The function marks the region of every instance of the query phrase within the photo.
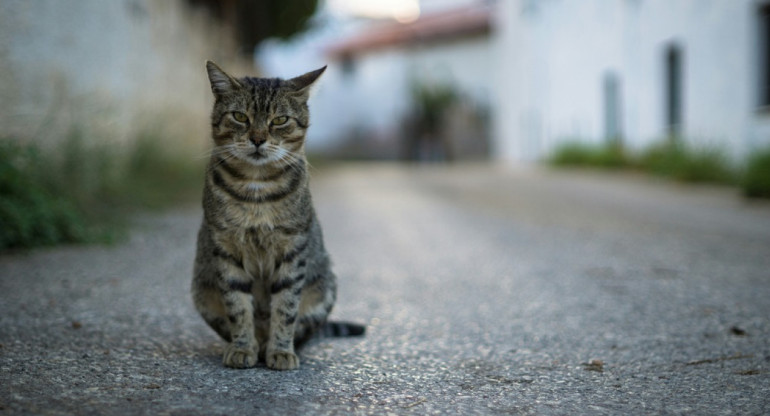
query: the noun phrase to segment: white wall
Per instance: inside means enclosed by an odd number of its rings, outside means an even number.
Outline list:
[[[129,137],[127,131],[143,127],[138,124],[147,121],[186,125],[180,128],[195,129],[195,142],[207,141],[209,133],[208,119],[212,100],[204,65],[205,59],[216,59],[223,65],[222,58],[232,58],[235,49],[228,32],[215,26],[202,14],[191,11],[183,0],[11,0],[0,2],[0,125],[6,135],[45,142],[59,140],[71,127],[87,128],[97,124],[101,132],[108,131],[101,140]]]
[[[344,73],[341,62],[331,62],[328,73],[311,102],[311,110],[313,125],[308,134],[308,147],[324,147],[333,145],[344,139],[354,130],[374,132],[383,135],[389,131],[393,123],[405,110],[405,103],[402,97],[404,92],[402,87],[405,82],[404,70],[406,57],[402,50],[389,50],[355,60],[351,74]]]
[[[623,139],[632,147],[640,148],[666,135],[664,98],[664,50],[673,41],[683,49],[683,138],[704,145],[720,145],[738,157],[760,143],[768,143],[767,126],[769,120],[756,112],[757,72],[756,0],[567,0],[557,1],[501,0],[497,14],[498,82],[502,91],[499,95],[495,132],[496,154],[505,159],[532,161],[547,156],[557,142],[569,139],[596,141],[604,140],[603,76],[608,70],[616,73],[621,83]]]
[[[412,79],[451,83],[480,105],[491,106],[493,90],[494,52],[490,35],[418,46],[394,46],[376,49],[354,56],[354,71],[344,74],[341,61],[331,59],[324,51],[331,45],[355,37],[357,33],[369,30],[375,22],[346,15],[337,15],[322,3],[312,29],[286,42],[271,40],[260,45],[255,54],[255,61],[265,76],[291,77],[326,64],[327,69],[309,101],[312,128],[308,130],[307,147],[311,150],[320,151],[338,144],[355,131],[368,135],[368,140],[387,140],[399,133],[403,118],[410,109]],[[421,0],[421,10],[426,14],[448,10],[464,5],[479,4],[480,0]]]
[[[419,47],[390,47],[355,56],[352,72],[344,73],[341,62],[331,62],[323,81],[310,101],[313,127],[308,132],[308,148],[319,148],[333,145],[355,130],[374,134],[372,139],[389,140],[399,133],[404,116],[410,111],[412,82],[415,78],[423,82],[449,83],[481,105],[489,105],[491,98],[492,62],[492,48],[489,38],[483,36],[450,42],[431,44]]]

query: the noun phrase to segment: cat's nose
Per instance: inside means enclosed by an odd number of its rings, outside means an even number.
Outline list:
[[[266,139],[261,137],[251,137],[250,139],[253,144],[257,147],[259,147],[266,142]]]

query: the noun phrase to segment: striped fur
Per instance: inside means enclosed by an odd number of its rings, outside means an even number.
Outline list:
[[[304,140],[309,121],[307,102],[309,89],[326,67],[289,80],[254,78],[232,78],[210,61],[206,63],[215,102],[212,114],[212,136],[215,144],[207,170],[203,198],[204,218],[199,232],[192,287],[193,303],[206,322],[228,343],[223,358],[225,366],[240,368],[252,367],[261,356],[269,368],[284,370],[298,368],[299,361],[294,349],[295,341],[304,340],[316,332],[340,335],[363,333],[363,327],[349,324],[331,324],[326,321],[336,299],[336,284],[309,192]]]

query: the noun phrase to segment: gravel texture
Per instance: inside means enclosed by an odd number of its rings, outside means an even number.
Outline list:
[[[0,414],[151,414],[164,415],[299,414],[767,414],[770,408],[770,204],[743,201],[734,190],[679,185],[636,176],[563,171],[521,170],[484,165],[412,167],[361,164],[324,167],[314,172],[314,198],[341,285],[334,318],[368,323],[365,338],[315,339],[300,351],[301,368],[291,372],[275,372],[261,366],[246,370],[225,369],[220,362],[224,345],[194,312],[189,294],[195,236],[201,211],[196,207],[140,217],[129,241],[114,247],[65,247],[0,257]]]

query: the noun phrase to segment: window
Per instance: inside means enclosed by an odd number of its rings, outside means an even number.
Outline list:
[[[341,63],[342,73],[346,76],[344,77],[350,78],[354,76],[356,68],[356,64],[354,58],[351,54],[345,54],[342,58]]]
[[[760,55],[759,58],[759,77],[758,106],[770,106],[770,5],[764,5],[759,8],[758,43]]]
[[[665,99],[665,125],[668,131],[671,136],[678,136],[681,132],[682,125],[683,93],[683,81],[682,77],[683,59],[683,54],[680,47],[674,43],[665,48],[664,61],[665,70],[664,75],[665,89],[664,93]]]

